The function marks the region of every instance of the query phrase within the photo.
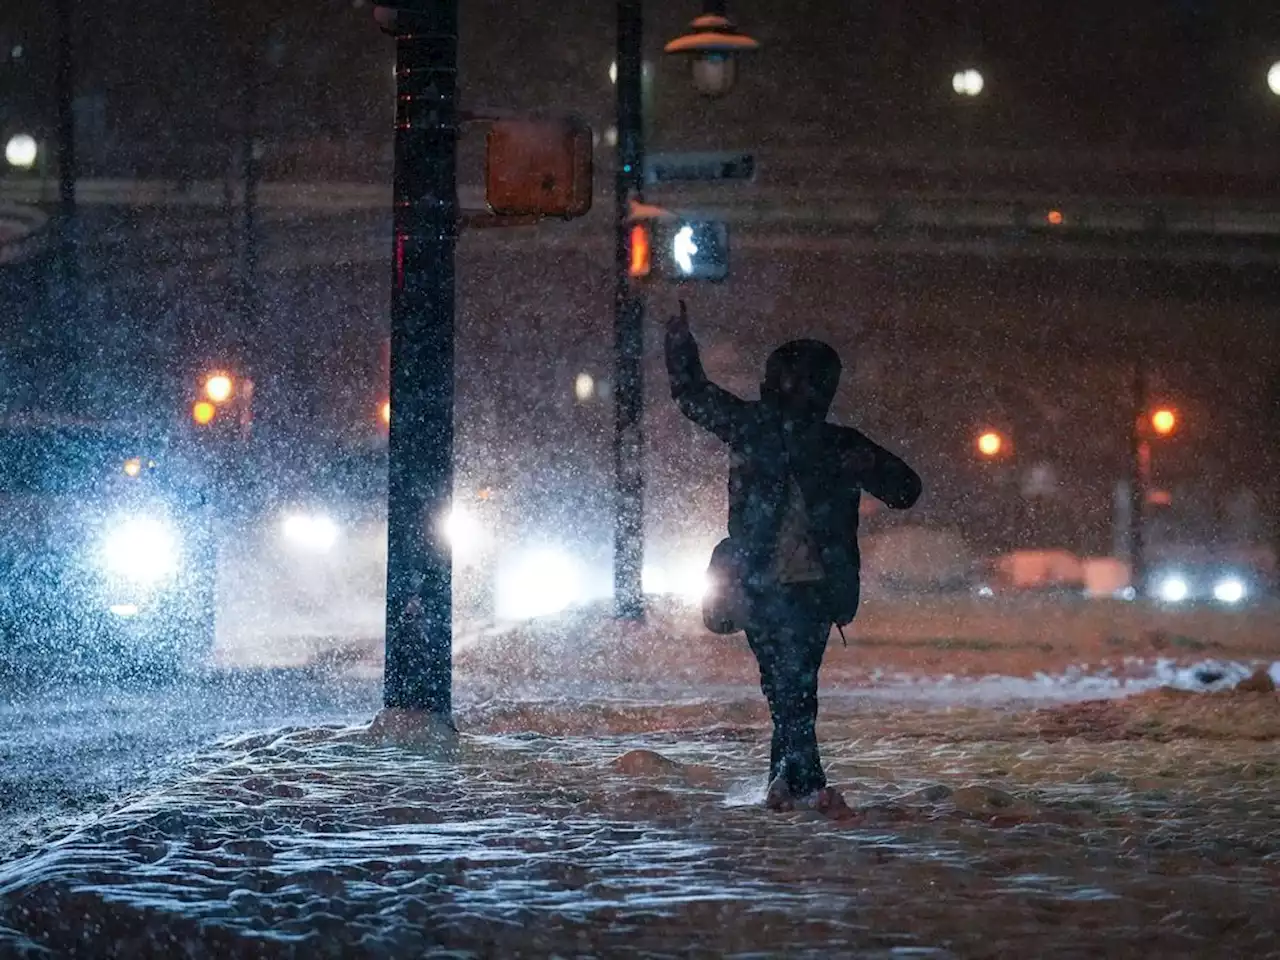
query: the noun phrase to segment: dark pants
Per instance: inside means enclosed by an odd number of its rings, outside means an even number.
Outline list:
[[[773,723],[769,780],[783,774],[793,795],[799,797],[827,786],[816,739],[818,677],[832,623],[824,613],[821,587],[807,585],[764,587],[752,600],[752,624],[746,628],[747,639],[760,667],[762,689],[768,703]]]

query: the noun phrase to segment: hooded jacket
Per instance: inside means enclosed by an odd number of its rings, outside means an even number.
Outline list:
[[[725,442],[730,449],[728,534],[741,545],[748,568],[749,590],[769,587],[769,574],[792,474],[801,490],[809,523],[825,573],[824,583],[832,621],[843,626],[854,619],[860,599],[860,556],[857,538],[861,492],[865,490],[893,509],[910,508],[918,499],[923,488],[919,477],[906,463],[855,429],[825,422],[842,373],[837,351],[820,341],[796,340],[779,347],[768,359],[759,401],[747,401],[708,381],[694,337],[686,328],[668,331],[665,347],[672,397],[684,415]]]

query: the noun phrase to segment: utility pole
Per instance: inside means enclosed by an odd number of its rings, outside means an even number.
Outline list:
[[[644,302],[633,288],[629,274],[629,223],[632,202],[643,200],[644,175],[642,45],[642,0],[617,0],[617,137],[615,183],[615,513],[614,577],[616,617],[625,620],[643,620],[645,611],[641,577],[643,558],[644,477],[643,397]]]
[[[452,499],[455,281],[455,252],[458,217],[456,186],[458,0],[401,0],[379,20],[397,41],[390,381],[388,553],[384,706],[430,713],[452,724],[452,552],[437,531]]]
[[[1145,432],[1148,403],[1147,377],[1144,362],[1139,360],[1134,372],[1129,452],[1129,556],[1131,572],[1131,586],[1139,598],[1145,595],[1147,583],[1147,570],[1145,546],[1144,511],[1149,488],[1151,449]]]

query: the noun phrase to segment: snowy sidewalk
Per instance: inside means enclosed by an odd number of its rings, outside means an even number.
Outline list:
[[[772,814],[759,807],[766,730],[742,708],[690,704],[675,722],[662,705],[615,703],[475,709],[461,719],[469,731],[452,758],[374,741],[362,727],[286,730],[228,740],[199,759],[173,786],[131,803],[39,853],[0,869],[0,923],[22,940],[78,956],[770,956],[1264,955],[1274,952],[1280,880],[1280,701],[1275,694],[1157,694],[1019,713],[982,708],[916,710],[872,705],[825,713],[821,733],[830,770],[862,815],[844,824],[805,814]],[[554,735],[537,728],[552,712],[558,717]]]

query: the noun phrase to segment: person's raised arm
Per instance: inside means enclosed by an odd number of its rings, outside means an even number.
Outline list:
[[[922,481],[918,474],[903,460],[853,428],[843,428],[842,468],[846,477],[893,509],[908,509],[916,503],[922,492]]]
[[[750,403],[711,382],[707,377],[700,358],[697,342],[690,329],[685,301],[679,300],[679,314],[668,319],[665,335],[665,355],[673,400],[685,416],[727,443],[733,443],[749,413]]]

